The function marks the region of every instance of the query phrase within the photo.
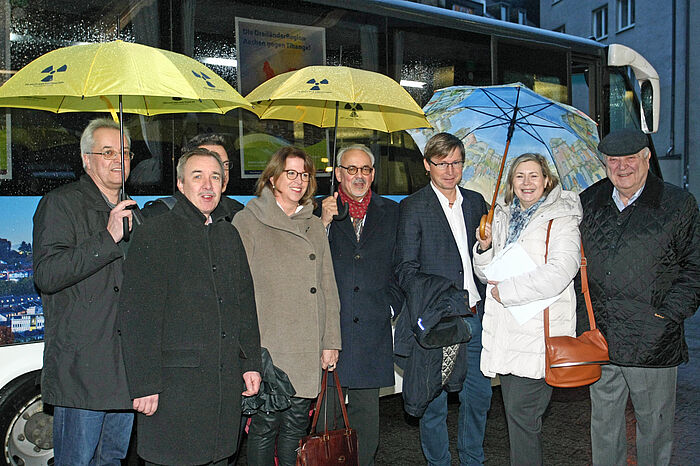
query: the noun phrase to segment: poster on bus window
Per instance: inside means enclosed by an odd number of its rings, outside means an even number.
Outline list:
[[[0,125],[0,180],[7,179],[12,179],[12,165],[10,145],[11,145],[10,118],[9,112],[6,112],[4,120],[4,125]]]
[[[238,91],[245,96],[260,84],[277,75],[309,66],[325,64],[325,29],[318,27],[279,23],[241,18],[235,18],[235,29],[237,57]],[[244,115],[240,124],[240,138],[237,144],[240,148],[241,166],[241,178],[257,178],[274,152],[286,145],[302,146],[297,139],[306,140],[305,137],[298,138],[299,133],[303,134],[304,130],[289,122],[274,124],[267,120],[265,124],[259,124],[254,116]],[[323,172],[327,163],[327,137],[320,141],[303,148],[315,159],[317,171]],[[321,133],[327,135],[327,130]]]

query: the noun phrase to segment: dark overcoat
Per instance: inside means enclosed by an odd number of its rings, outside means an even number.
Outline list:
[[[398,224],[399,210],[397,203],[372,193],[360,239],[357,241],[350,216],[341,221],[333,221],[330,225],[328,236],[341,305],[340,324],[343,349],[340,353],[337,369],[341,385],[353,388],[375,388],[394,385],[393,354],[391,327],[392,307],[397,315],[401,309],[403,297],[393,273],[393,258]]]
[[[580,227],[583,244],[588,266],[588,278],[592,307],[597,325],[607,339],[611,363],[623,366],[652,367],[672,367],[688,361],[688,350],[684,335],[684,321],[695,313],[700,303],[700,215],[697,202],[693,196],[649,173],[642,194],[620,213],[612,198],[613,184],[607,178],[596,183],[581,194],[583,217]],[[578,296],[578,332],[588,329],[588,319],[583,298]]]
[[[244,248],[238,233],[226,219],[222,208],[212,213],[213,223],[205,226],[205,218],[186,197],[177,192],[178,201],[170,212],[147,220],[133,238],[129,257],[125,265],[125,275],[120,302],[119,322],[129,389],[132,398],[159,394],[158,409],[152,416],[138,415],[138,454],[146,460],[160,464],[202,464],[226,458],[234,453],[238,436],[244,371],[261,371],[260,344],[253,285]]]
[[[96,185],[88,175],[83,175],[79,181],[53,190],[41,200],[34,216],[33,244],[34,280],[41,293],[46,321],[45,330],[44,364],[42,374],[42,393],[44,402],[59,406],[95,410],[126,409],[131,407],[126,381],[121,350],[115,327],[120,286],[122,285],[124,252],[114,241],[107,230],[110,209]]]

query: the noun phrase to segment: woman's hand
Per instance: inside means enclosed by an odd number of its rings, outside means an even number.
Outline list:
[[[488,281],[488,285],[489,284],[493,285],[493,288],[491,290],[492,297],[499,303],[502,304],[497,286],[499,282],[495,281]]]
[[[334,371],[339,357],[339,350],[322,350],[321,361],[322,369],[327,369],[330,371]]]
[[[485,238],[481,239],[479,228],[476,229],[476,238],[479,243],[479,247],[481,251],[486,251],[491,247],[492,237],[491,223],[486,223],[485,226],[485,233],[484,231]]]

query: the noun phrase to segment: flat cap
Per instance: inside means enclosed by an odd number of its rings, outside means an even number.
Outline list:
[[[635,154],[648,146],[648,140],[646,134],[639,130],[635,129],[625,129],[612,132],[605,136],[598,145],[598,150],[609,157],[624,156]]]

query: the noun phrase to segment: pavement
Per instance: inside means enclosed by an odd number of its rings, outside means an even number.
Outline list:
[[[590,438],[590,403],[588,388],[555,389],[543,423],[544,463],[548,465],[591,465]],[[700,374],[700,315],[686,321],[686,339],[689,347],[690,363],[679,366],[674,436],[675,440],[671,465],[698,464],[700,453]],[[401,395],[390,395],[380,399],[380,445],[376,460],[377,465],[404,466],[426,464],[419,443],[418,419],[407,417],[403,409]],[[494,387],[491,407],[488,416],[484,446],[487,465],[509,465],[508,436],[500,387]],[[458,400],[450,397],[448,421],[453,464],[458,465],[456,446]],[[636,465],[635,433],[634,416],[629,404],[627,411],[628,465]],[[242,456],[238,461],[238,465],[246,465],[244,440]]]

